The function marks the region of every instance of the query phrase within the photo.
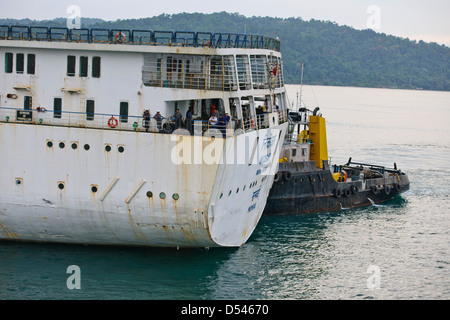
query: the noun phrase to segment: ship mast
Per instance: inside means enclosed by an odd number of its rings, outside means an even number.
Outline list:
[[[301,66],[301,76],[300,91],[298,99],[297,110],[298,112],[302,106],[301,107],[302,99],[303,83],[304,68],[304,64],[302,61]]]

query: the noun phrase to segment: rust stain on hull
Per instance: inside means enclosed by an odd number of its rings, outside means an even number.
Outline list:
[[[9,232],[4,226],[0,224],[1,229],[2,229],[5,236],[10,239],[14,239],[19,237],[19,235],[18,234],[13,232]]]

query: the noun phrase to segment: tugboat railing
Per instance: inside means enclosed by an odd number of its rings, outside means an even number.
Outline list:
[[[398,164],[394,163],[394,168],[388,168],[384,166],[356,162],[352,161],[352,160],[351,156],[346,164],[342,166],[345,170],[345,167],[351,168],[353,166],[367,167],[372,170],[375,170],[383,174],[386,172],[391,173],[401,173],[401,170],[397,169],[397,165]]]

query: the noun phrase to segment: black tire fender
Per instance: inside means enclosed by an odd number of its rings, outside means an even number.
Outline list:
[[[284,178],[288,181],[291,180],[292,176],[292,173],[288,171],[284,174]]]
[[[377,187],[378,186],[372,186],[371,189],[372,193],[376,195],[377,193],[378,195],[379,191]]]
[[[334,194],[336,198],[341,198],[342,194],[342,191],[341,190],[337,188],[337,189],[334,190]]]
[[[345,197],[348,198],[351,196],[352,192],[350,189],[345,189],[344,192]]]

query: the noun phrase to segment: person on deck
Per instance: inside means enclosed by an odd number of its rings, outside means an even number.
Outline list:
[[[177,109],[175,115],[174,114],[175,126],[175,130],[181,128],[182,126],[182,114],[181,114],[179,109]]]
[[[218,119],[215,113],[213,113],[209,119],[209,125],[210,127],[215,126],[218,124]]]
[[[219,127],[222,132],[224,138],[226,138],[226,129],[229,122],[231,118],[230,117],[227,112],[226,114],[222,116],[220,116],[219,121]]]
[[[144,111],[143,116],[143,125],[146,130],[147,133],[149,131],[150,123],[150,112],[148,109]]]
[[[154,118],[157,122],[157,127],[160,132],[162,129],[162,120],[163,118],[161,114],[160,115],[160,111],[157,111],[154,117]]]
[[[188,131],[189,131],[192,136],[193,134],[193,120],[192,107],[189,107],[189,108],[186,114],[186,127]]]

